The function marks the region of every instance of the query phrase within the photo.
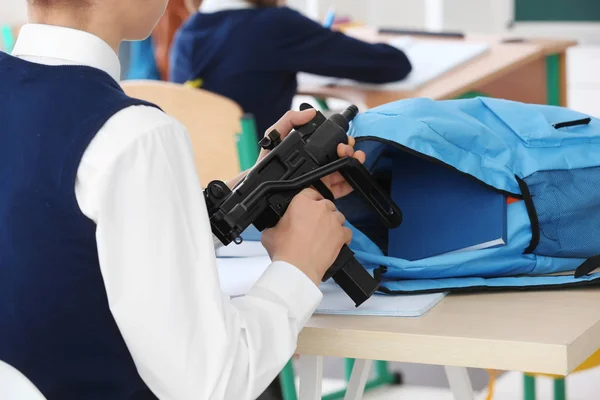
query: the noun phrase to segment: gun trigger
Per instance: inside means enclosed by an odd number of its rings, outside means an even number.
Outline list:
[[[333,202],[335,199],[332,192],[329,189],[321,180],[319,180],[313,183],[314,188],[324,197],[324,198]]]

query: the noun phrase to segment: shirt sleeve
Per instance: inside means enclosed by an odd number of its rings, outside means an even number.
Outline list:
[[[198,399],[252,399],[257,397],[277,375],[294,352],[298,334],[322,298],[319,290],[303,273],[293,266],[282,262],[273,263],[246,296],[231,300],[221,292],[214,249],[214,238],[211,233],[203,195],[196,172],[189,138],[183,127],[174,122],[153,129],[133,140],[98,175],[93,185],[83,183],[79,195],[93,209],[90,213],[97,224],[97,241],[100,264],[110,308],[141,376],[150,389],[160,398],[177,400]],[[82,179],[90,176],[89,167]]]
[[[281,8],[275,11],[279,16],[265,26],[267,36],[276,42],[276,50],[272,52],[270,62],[262,65],[294,72],[304,72],[371,83],[383,83],[403,80],[411,70],[411,64],[404,52],[399,49],[383,43],[373,44],[361,41],[324,27],[312,20],[295,11],[288,8]]]

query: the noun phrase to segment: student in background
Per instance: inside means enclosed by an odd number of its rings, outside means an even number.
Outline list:
[[[215,243],[186,128],[153,105],[126,96],[119,85],[120,64],[117,54],[121,41],[146,38],[165,9],[167,0],[27,0],[30,22],[22,28],[12,55],[0,53],[0,308],[0,359],[22,372],[49,400],[163,400],[249,400],[258,397],[294,353],[298,334],[322,298],[317,285],[351,234],[333,203],[323,199],[316,191],[306,190],[294,198],[279,225],[262,233],[263,242],[273,262],[247,295],[233,300],[221,292],[214,249]],[[287,113],[275,126],[283,135],[314,117],[314,110]],[[325,178],[335,197],[349,193],[350,187],[339,174]],[[354,153],[351,145],[339,145],[338,154],[364,159],[364,153]],[[243,174],[229,182],[230,187],[243,178]]]
[[[226,96],[237,102],[245,111],[254,114],[259,132],[269,127],[284,112],[290,108],[297,89],[296,73],[303,72],[375,83],[393,82],[403,79],[411,70],[410,62],[402,51],[385,44],[371,44],[354,39],[326,28],[297,12],[285,7],[278,7],[283,1],[267,0],[188,0],[190,6],[200,10],[189,19],[178,33],[171,54],[171,80],[180,83],[191,82],[207,90]]]
[[[168,81],[170,70],[169,60],[171,47],[176,33],[188,18],[192,14],[186,4],[186,0],[169,0],[165,13],[154,29],[152,35],[156,63],[160,76],[161,80]]]

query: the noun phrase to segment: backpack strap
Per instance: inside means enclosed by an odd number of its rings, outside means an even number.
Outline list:
[[[566,275],[526,275],[488,278],[474,277],[427,279],[407,279],[403,280],[387,279],[383,278],[378,289],[380,293],[396,295],[405,294],[420,294],[446,292],[459,293],[481,293],[491,291],[516,291],[561,289],[591,286],[600,286],[600,273],[596,272],[576,279],[572,274]]]
[[[531,254],[535,249],[538,245],[540,240],[540,227],[537,213],[529,188],[527,184],[524,180],[517,176],[515,176],[519,186],[526,208],[530,221],[532,235],[531,240],[529,246],[525,249],[524,254]]]
[[[589,275],[591,272],[600,267],[600,255],[596,255],[589,258],[584,262],[575,270],[574,277],[579,278],[583,276]]]

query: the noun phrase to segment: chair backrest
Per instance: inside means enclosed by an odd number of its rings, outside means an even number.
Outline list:
[[[241,108],[234,102],[222,96],[204,90],[192,88],[177,84],[159,81],[130,80],[121,82],[121,86],[129,96],[151,102],[162,108],[165,112],[180,121],[187,129],[191,138],[197,171],[203,186],[215,179],[223,180],[233,178],[240,170],[236,140],[240,130],[240,120],[243,114]]]
[[[40,392],[23,374],[8,364],[0,360],[0,399],[21,400],[47,400]]]

